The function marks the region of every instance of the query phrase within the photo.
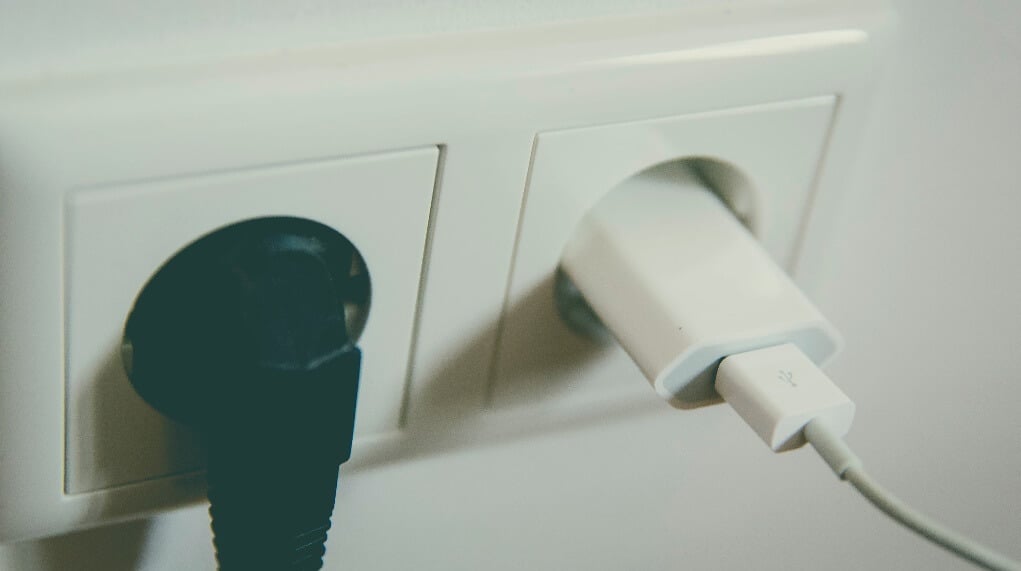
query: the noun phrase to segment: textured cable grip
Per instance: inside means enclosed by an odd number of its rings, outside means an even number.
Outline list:
[[[353,348],[313,372],[288,373],[266,385],[273,388],[290,385],[292,389],[284,392],[253,390],[239,397],[233,422],[209,426],[209,456],[208,479],[211,522],[220,570],[320,569],[326,540],[334,505],[340,464],[349,459],[353,432],[353,417],[340,412],[346,408],[353,408],[357,398],[357,382],[351,378],[359,369],[360,352]],[[276,412],[265,415],[270,403]]]

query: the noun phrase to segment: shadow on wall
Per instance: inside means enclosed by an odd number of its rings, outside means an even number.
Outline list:
[[[363,471],[400,461],[444,452],[454,449],[485,445],[626,417],[636,413],[653,410],[663,402],[650,390],[646,399],[595,406],[569,414],[562,410],[547,414],[533,414],[510,430],[505,426],[497,432],[485,430],[484,412],[492,413],[495,370],[493,360],[500,335],[500,321],[494,320],[477,330],[468,343],[444,360],[442,365],[418,378],[409,422],[398,438],[356,448],[353,458],[342,468],[342,474]],[[528,357],[506,364],[501,368],[500,389],[505,405],[523,411],[535,404],[572,389],[561,372],[578,369],[615,346],[608,338],[591,339],[573,332],[560,318],[555,306],[555,278],[551,275],[506,310],[508,315],[513,314],[532,324],[534,334],[528,340],[530,351],[516,351]],[[466,399],[462,395],[478,395],[477,383],[484,383],[488,390],[487,401],[481,409],[474,397]],[[644,381],[636,366],[631,376]],[[635,382],[633,378],[621,379],[622,384]]]
[[[170,475],[189,473],[202,469],[205,464],[205,453],[202,439],[196,432],[185,426],[167,419],[153,409],[136,394],[125,372],[119,345],[110,349],[108,356],[83,395],[83,410],[85,439],[67,443],[83,448],[75,459],[82,464],[74,473],[79,476],[80,493],[138,482],[154,475]],[[136,437],[140,434],[163,435],[159,438],[142,442]]]
[[[342,470],[342,474],[362,471],[404,460],[461,448],[528,437],[535,434],[628,416],[638,411],[651,410],[650,404],[661,404],[650,392],[648,401],[614,406],[605,410],[589,409],[585,414],[536,418],[516,431],[485,434],[477,400],[461,398],[464,393],[478,394],[478,390],[464,390],[471,384],[492,382],[491,360],[499,334],[499,322],[495,319],[482,327],[469,343],[455,351],[440,367],[423,378],[413,406],[419,407],[412,423],[399,438],[362,447]],[[126,571],[140,568],[152,523],[148,520],[138,520],[46,539],[4,546],[0,551],[0,570],[36,571]],[[550,321],[549,316],[556,316],[554,305],[554,280],[552,276],[507,310],[535,317],[535,343],[540,348],[526,360],[504,370],[505,388],[514,390],[524,402],[548,398],[553,394],[570,389],[556,372],[577,367],[591,360],[607,349],[607,345],[575,334],[558,318]],[[110,413],[111,404],[100,397],[91,399],[96,418],[115,418]],[[125,430],[125,422],[94,426],[95,433],[108,435]],[[102,464],[113,460],[107,451],[94,449],[95,461]],[[104,366],[108,373],[120,366],[119,360],[112,359]],[[161,452],[171,456],[183,453],[172,445]],[[167,434],[169,442],[182,443],[172,434]],[[112,374],[104,378],[118,378]]]
[[[133,571],[139,568],[142,552],[146,544],[151,524],[148,520],[136,520],[45,539],[6,545],[0,551],[0,569],[15,571]]]

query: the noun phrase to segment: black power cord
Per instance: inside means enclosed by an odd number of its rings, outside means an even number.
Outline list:
[[[208,449],[208,496],[219,569],[226,571],[245,570],[321,569],[336,493],[339,466],[351,456],[361,354],[350,334],[345,306],[358,298],[367,303],[366,281],[350,275],[358,257],[354,246],[333,229],[304,219],[268,218],[239,223],[208,235],[180,252],[161,268],[139,295],[125,329],[128,374],[137,392],[155,408],[170,417],[198,428],[205,436]]]

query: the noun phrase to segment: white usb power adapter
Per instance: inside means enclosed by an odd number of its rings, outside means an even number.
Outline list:
[[[689,408],[720,401],[713,380],[720,361],[729,355],[791,342],[818,366],[835,354],[842,343],[836,331],[726,206],[685,163],[677,162],[661,165],[630,178],[608,193],[582,220],[564,250],[560,264],[593,309],[661,395],[676,407]]]

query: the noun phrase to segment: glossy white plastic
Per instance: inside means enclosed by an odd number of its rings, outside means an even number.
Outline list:
[[[692,170],[681,162],[673,162],[642,172],[612,189],[581,221],[563,252],[562,266],[600,318],[642,370],[660,395],[678,407],[692,407],[720,400],[713,387],[716,365],[729,354],[785,343],[794,343],[817,364],[832,356],[840,345],[837,333],[727,207]]]
[[[721,362],[716,378],[716,389],[773,451],[784,451],[797,448],[807,443],[803,428],[812,420],[822,421],[834,435],[841,437],[849,431],[855,412],[855,404],[794,344],[786,343],[728,356]]]

